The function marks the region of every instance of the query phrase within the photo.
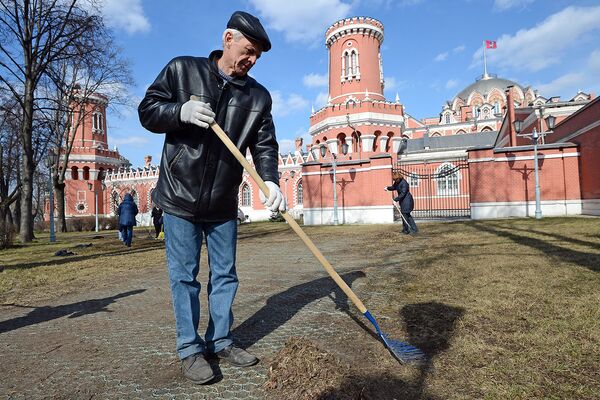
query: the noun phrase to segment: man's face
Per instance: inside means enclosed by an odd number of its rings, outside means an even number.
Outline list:
[[[228,35],[226,38],[226,43],[223,55],[225,59],[229,61],[229,66],[233,69],[232,76],[240,77],[246,75],[260,57],[262,53],[260,45],[247,39],[248,38],[242,36],[238,41],[233,40],[233,35]]]

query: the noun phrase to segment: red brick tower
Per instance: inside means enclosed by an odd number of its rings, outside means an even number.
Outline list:
[[[67,217],[88,216],[96,214],[95,200],[96,194],[98,198],[98,215],[104,215],[110,213],[105,204],[107,204],[107,192],[103,184],[103,180],[106,174],[126,164],[126,160],[122,158],[116,150],[112,151],[108,149],[106,118],[106,110],[108,103],[107,97],[101,94],[95,93],[88,96],[83,104],[77,101],[73,103],[72,129],[76,129],[65,180],[66,186],[65,212]],[[74,97],[79,96],[76,91]]]
[[[403,106],[398,102],[386,102],[383,92],[384,82],[380,49],[384,36],[384,30],[381,22],[372,18],[364,17],[354,17],[338,21],[326,30],[326,45],[329,51],[329,99],[327,105],[311,115],[309,132],[313,137],[312,146],[327,145],[329,152],[339,153],[341,143],[348,143],[350,153],[359,153],[354,157],[363,157],[366,153],[395,152],[400,144],[404,120]]]

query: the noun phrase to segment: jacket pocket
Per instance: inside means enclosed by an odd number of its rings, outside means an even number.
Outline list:
[[[181,157],[181,156],[183,153],[184,149],[184,145],[180,145],[177,149],[174,156],[173,157],[169,162],[168,165],[169,170],[172,170]]]

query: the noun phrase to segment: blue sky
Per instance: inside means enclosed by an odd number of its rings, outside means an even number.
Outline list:
[[[124,56],[131,61],[135,85],[131,90],[132,107],[121,106],[108,114],[109,146],[115,147],[136,166],[143,164],[144,154],[152,155],[155,163],[160,159],[163,137],[145,131],[139,124],[136,108],[146,89],[169,59],[181,55],[207,56],[213,49],[220,48],[221,35],[232,12],[242,10],[258,15],[269,34],[274,48],[261,58],[250,73],[272,92],[274,103],[273,113],[282,154],[292,149],[294,138],[301,136],[308,142],[309,116],[312,108],[319,109],[327,100],[327,51],[323,41],[326,28],[339,19],[354,16],[370,16],[384,23],[385,35],[382,54],[387,99],[393,101],[397,92],[408,113],[417,118],[437,116],[443,104],[482,74],[482,40],[497,40],[497,49],[488,51],[488,71],[538,90],[545,97],[560,96],[564,99],[571,99],[579,90],[600,94],[600,0],[338,0],[289,1],[281,0],[200,1],[196,0],[103,0],[105,18],[114,30]]]

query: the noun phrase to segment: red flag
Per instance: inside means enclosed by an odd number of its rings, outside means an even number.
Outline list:
[[[487,49],[496,49],[496,41],[486,40],[485,43]]]

